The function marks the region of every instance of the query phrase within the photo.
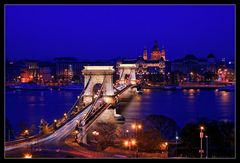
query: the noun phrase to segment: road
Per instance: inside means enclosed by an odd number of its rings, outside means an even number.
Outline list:
[[[59,141],[64,139],[65,138],[69,135],[70,135],[73,130],[75,129],[76,125],[76,120],[82,119],[81,118],[91,107],[91,105],[85,109],[85,110],[80,113],[66,124],[59,129],[57,130],[52,134],[47,137],[41,139],[28,142],[21,143],[14,146],[5,147],[5,151],[7,151],[19,148],[23,148],[31,145],[35,145],[40,143],[43,144],[43,143],[48,144],[55,144],[59,143]]]

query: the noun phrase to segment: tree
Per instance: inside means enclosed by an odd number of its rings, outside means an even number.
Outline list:
[[[97,143],[98,149],[104,150],[106,148],[110,146],[114,146],[114,143],[117,137],[118,137],[116,133],[117,125],[113,123],[100,122],[95,125],[97,126],[93,128],[88,134],[88,140],[92,140],[96,139]],[[93,135],[93,132],[96,131],[100,134],[98,135]]]
[[[162,139],[171,140],[175,140],[176,132],[180,131],[180,129],[177,124],[174,120],[169,118],[162,115],[150,115],[146,117],[145,124],[148,128],[152,128],[156,129],[161,132]]]
[[[155,128],[147,128],[145,129],[141,132],[140,133],[137,140],[137,144],[139,149],[139,151],[152,152],[159,151],[160,149],[160,145],[162,140],[161,136],[160,131]]]

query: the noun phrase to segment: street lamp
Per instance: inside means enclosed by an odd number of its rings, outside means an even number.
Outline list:
[[[206,158],[208,158],[208,136],[207,135],[205,136],[206,140]]]
[[[129,148],[129,150],[131,150],[131,146],[135,146],[136,144],[136,140],[135,139],[129,140],[130,139],[124,141],[124,146]]]
[[[75,130],[75,140],[76,142],[78,137],[77,136],[79,132],[78,130]]]
[[[96,149],[98,149],[98,144],[97,137],[99,136],[99,132],[95,131],[94,131],[91,133],[95,136],[94,137],[96,144]]]
[[[202,155],[204,151],[203,152],[202,144],[202,140],[204,135],[203,130],[204,130],[204,126],[200,126],[200,151],[199,149],[200,156],[202,159]]]
[[[54,119],[54,131],[57,127],[57,121],[58,120]]]
[[[67,114],[65,112],[64,115],[65,119],[67,119]]]
[[[142,129],[142,125],[140,124],[135,123],[133,124],[132,125],[132,129],[136,130],[135,131],[136,136],[137,138],[137,131],[141,129]]]
[[[28,136],[29,134],[29,130],[24,130],[24,136]]]
[[[132,127],[135,131],[136,137],[137,139],[137,134],[138,130],[141,130],[142,129],[142,125],[140,124],[135,123],[131,125],[133,126]],[[136,157],[138,157],[138,145],[136,148]]]
[[[176,137],[176,158],[178,154],[177,153],[177,147],[179,138],[177,134]]]
[[[32,158],[32,154],[30,153],[25,153],[24,156],[24,158]]]

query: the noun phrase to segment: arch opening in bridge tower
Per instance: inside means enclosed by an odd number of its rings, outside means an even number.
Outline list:
[[[91,103],[94,99],[94,95],[95,95],[93,90],[98,88],[95,88],[95,85],[100,84],[103,86],[102,94],[105,100],[108,96],[108,99],[112,97],[110,96],[114,96],[113,83],[113,75],[114,71],[113,66],[84,66],[84,70],[82,72],[84,76],[85,83],[85,87],[87,82],[91,75],[91,80],[87,87],[86,87],[85,91],[83,95],[83,100],[85,104]],[[97,85],[96,87],[98,87]],[[109,103],[109,100],[108,101]]]
[[[131,84],[136,84],[136,64],[120,64],[118,68],[118,69],[120,76],[120,80],[119,78],[120,84],[128,84],[128,80],[126,80],[126,78],[127,76]]]

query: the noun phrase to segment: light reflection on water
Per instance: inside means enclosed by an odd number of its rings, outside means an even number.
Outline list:
[[[203,118],[215,120],[234,120],[234,92],[217,92],[217,93],[213,90],[199,90],[190,89],[188,90],[167,91],[165,90],[143,90],[141,101],[137,107],[137,110],[132,104],[125,107],[120,108],[119,113],[125,116],[127,122],[129,123],[136,119],[144,119],[147,115],[152,114],[161,114],[173,119],[177,122],[180,127],[189,122],[194,122],[198,120]]]
[[[120,107],[117,112],[125,116],[127,123],[140,119],[144,119],[148,114],[161,114],[166,116],[175,120],[180,127],[181,127],[188,122],[198,120],[196,119],[204,118],[220,120],[234,120],[234,92],[219,92],[212,90],[183,90],[171,91],[143,89],[143,94],[134,96],[131,102],[124,102],[120,103]],[[43,118],[49,122],[51,122],[56,118],[60,117],[71,108],[80,92],[81,91],[59,91],[55,90],[49,91],[14,91],[6,91],[6,114],[11,123],[14,128],[17,128],[17,124],[24,122],[28,124],[34,124],[38,126],[41,118]]]

